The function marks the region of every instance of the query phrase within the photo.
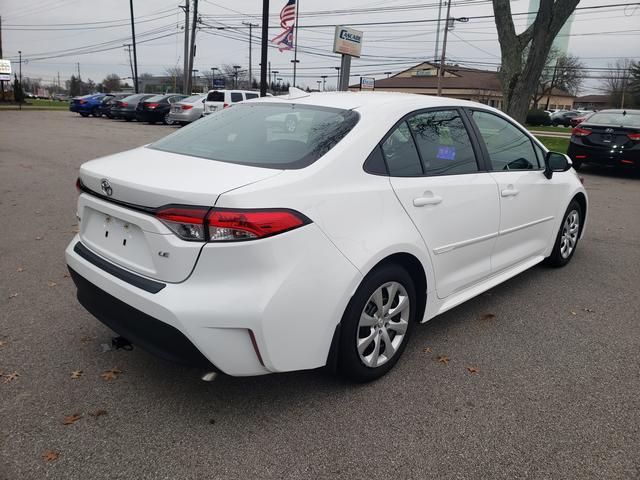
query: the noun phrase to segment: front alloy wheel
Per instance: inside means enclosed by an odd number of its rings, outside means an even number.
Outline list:
[[[550,266],[561,267],[568,264],[576,250],[579,239],[582,215],[582,209],[580,205],[576,200],[572,200],[566,211],[559,231],[557,235],[551,255],[545,260]]]

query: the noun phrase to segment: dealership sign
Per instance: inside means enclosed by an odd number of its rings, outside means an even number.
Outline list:
[[[356,57],[360,57],[361,53],[362,41],[363,32],[348,27],[340,26],[336,26],[333,52],[341,54]]]
[[[10,81],[12,72],[11,66],[11,62],[8,60],[0,59],[0,80],[3,81]]]
[[[361,77],[360,82],[360,89],[363,90],[374,90],[375,86],[375,79],[372,77]]]

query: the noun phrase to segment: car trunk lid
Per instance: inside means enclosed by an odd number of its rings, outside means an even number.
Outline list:
[[[609,148],[623,148],[633,146],[634,142],[629,136],[629,134],[637,134],[640,129],[620,126],[609,126],[584,123],[578,126],[581,129],[590,131],[591,133],[583,137],[583,143],[586,145]]]
[[[138,149],[87,162],[81,167],[79,176],[84,191],[78,200],[78,215],[80,219],[80,238],[83,244],[95,253],[128,270],[155,279],[167,282],[180,282],[187,279],[196,262],[203,243],[181,240],[154,215],[158,207],[177,204],[212,207],[222,193],[278,175],[282,170],[260,168],[233,164],[165,152],[143,147]]]

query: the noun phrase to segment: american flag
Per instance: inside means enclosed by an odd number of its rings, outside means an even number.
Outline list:
[[[279,46],[279,51],[290,50],[294,49],[294,32],[296,13],[296,0],[289,0],[280,12],[280,23],[283,31],[270,41]]]

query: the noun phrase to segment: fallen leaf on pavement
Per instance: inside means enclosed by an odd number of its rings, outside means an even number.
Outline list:
[[[481,321],[485,321],[494,320],[496,317],[496,315],[491,313],[486,313],[482,315],[481,314],[480,319]]]
[[[59,452],[51,451],[47,451],[42,454],[42,458],[46,461],[48,462],[57,460],[59,457]]]
[[[122,371],[116,367],[113,368],[109,370],[109,371],[115,374],[119,374],[123,372]]]
[[[104,380],[111,380],[116,379],[119,374],[123,372],[117,368],[116,369],[115,367],[111,369],[102,373],[101,376]]]
[[[22,267],[18,267],[16,270],[16,272],[20,273],[25,271],[26,270]]]
[[[108,413],[107,411],[103,409],[100,409],[93,412],[90,412],[89,415],[94,417],[98,417],[104,415],[105,415]]]
[[[83,416],[79,413],[75,413],[64,417],[63,424],[64,425],[70,425],[74,423],[82,417]]]
[[[63,276],[63,278],[70,278],[70,274],[68,273],[64,273]]]
[[[443,364],[448,365],[449,361],[449,357],[447,356],[439,356],[438,358],[438,362]]]
[[[431,347],[427,347],[423,349],[423,353],[432,353],[432,349]]]
[[[6,341],[0,341],[0,347],[2,347],[6,345],[7,345],[8,342]]]
[[[87,343],[97,338],[98,337],[92,336],[84,336],[80,338],[80,341],[83,343]]]
[[[38,236],[36,237],[35,238],[36,241],[42,240],[43,237],[39,236]]]
[[[49,281],[47,284],[49,288],[55,287],[58,284],[55,282]]]
[[[472,366],[468,366],[467,369],[471,374],[475,374],[479,372],[479,368],[477,367]]]
[[[20,294],[16,293],[13,293],[9,294],[9,298],[11,298],[9,299],[17,297]]]
[[[569,312],[573,315],[577,315],[578,314],[574,311]]]
[[[595,313],[595,310],[588,308],[586,308],[582,309],[586,312],[593,313]]]
[[[8,383],[12,381],[17,379],[20,375],[16,372],[15,372],[8,374],[4,375],[4,379],[3,381],[4,383]]]
[[[81,377],[83,373],[83,371],[81,370],[71,371],[71,378],[73,379],[77,379]]]

